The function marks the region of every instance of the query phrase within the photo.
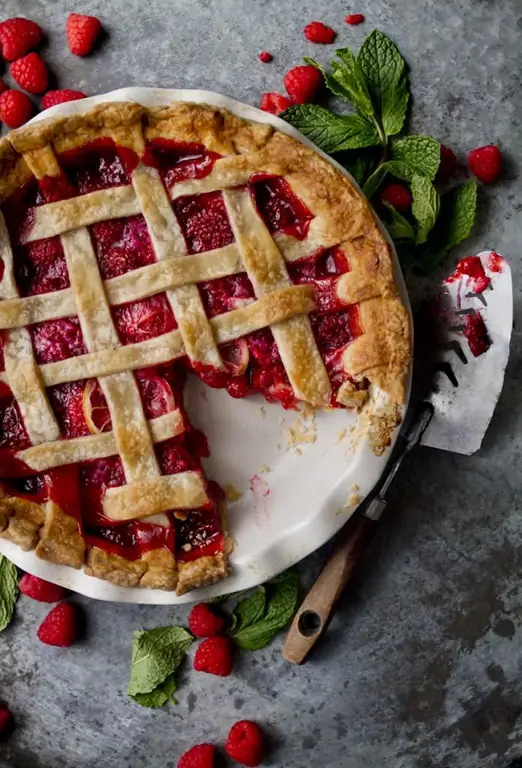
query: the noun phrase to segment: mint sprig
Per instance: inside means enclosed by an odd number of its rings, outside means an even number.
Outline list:
[[[379,192],[385,180],[397,179],[410,186],[413,199],[411,212],[405,216],[386,205],[384,220],[395,243],[403,265],[427,271],[435,267],[450,249],[468,236],[474,223],[476,208],[476,186],[473,181],[457,187],[441,197],[437,188],[437,174],[440,163],[440,143],[429,136],[415,135],[400,135],[404,129],[410,98],[406,64],[397,47],[382,31],[374,30],[365,40],[356,57],[347,47],[337,50],[329,71],[312,59],[304,60],[322,71],[328,90],[356,109],[354,114],[338,115],[323,107],[312,105],[293,106],[281,115],[328,154],[337,154],[339,160],[352,174],[367,197],[379,201]]]
[[[127,690],[127,694],[140,705],[148,707],[159,707],[171,700],[175,702],[173,696],[176,686],[174,674],[182,662],[194,639],[188,631],[181,627],[166,626],[148,630],[135,631],[132,652],[130,681]]]
[[[248,651],[258,650],[269,644],[276,636],[292,619],[297,609],[300,593],[299,577],[296,569],[290,569],[268,583],[264,586],[258,587],[252,595],[241,600],[234,609],[232,624],[229,633],[233,641],[241,648]]]
[[[8,560],[5,556],[0,554],[0,631],[3,631],[10,623],[12,619],[16,602],[19,592],[17,571],[15,565]]]

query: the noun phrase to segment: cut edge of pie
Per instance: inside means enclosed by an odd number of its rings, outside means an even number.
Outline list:
[[[216,483],[206,481],[201,462],[206,450],[184,411],[179,371],[187,368],[211,386],[225,387],[234,398],[260,391],[270,401],[293,407],[302,401],[318,408],[342,407],[363,412],[376,454],[383,451],[400,419],[411,358],[410,318],[394,283],[392,252],[369,205],[349,179],[315,151],[269,125],[244,120],[221,108],[184,102],[151,109],[129,102],[108,102],[84,114],[39,121],[10,133],[0,146],[0,535],[51,563],[74,567],[120,586],[158,588],[182,593],[226,577],[231,543],[223,522],[223,498]],[[385,409],[372,407],[385,393]]]

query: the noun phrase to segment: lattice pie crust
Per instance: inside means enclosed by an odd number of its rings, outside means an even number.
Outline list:
[[[385,391],[391,403],[402,404],[411,351],[408,315],[399,298],[394,282],[390,252],[368,204],[346,177],[311,149],[267,125],[248,122],[213,107],[182,103],[151,110],[132,103],[106,103],[83,115],[43,121],[16,131],[0,142],[0,255],[4,265],[0,285],[0,330],[3,342],[4,369],[0,374],[0,385],[10,389],[20,412],[30,444],[12,454],[36,474],[119,455],[126,484],[105,488],[101,506],[108,525],[137,520],[167,527],[214,502],[200,469],[164,474],[160,468],[154,446],[185,432],[187,422],[181,408],[147,419],[133,372],[187,358],[195,370],[224,370],[222,346],[269,327],[295,399],[317,407],[340,406],[360,409],[373,386]],[[217,551],[187,560],[165,546],[150,549],[130,558],[95,545],[84,536],[80,519],[51,497],[38,503],[10,491],[7,482],[0,489],[0,534],[50,562],[76,567],[120,585],[177,589],[178,593],[221,579],[227,574],[227,538],[223,535]],[[312,328],[311,317],[318,307],[314,282],[293,283],[290,266],[333,247],[344,251],[350,268],[334,280],[335,299],[342,308],[357,305],[361,332],[339,352],[336,361],[344,380],[333,384]],[[31,209],[19,244],[23,246],[59,236],[69,278],[69,288],[21,296],[16,278],[16,251],[1,205],[35,178],[46,193],[44,201]],[[130,182],[53,200],[52,180],[64,178],[60,162],[64,154],[101,139],[110,139],[130,167]],[[157,260],[104,281],[89,229],[96,223],[142,215]],[[97,378],[111,414],[111,430],[66,439],[47,393],[51,386]],[[220,192],[234,240],[230,245],[191,253],[176,213],[176,200]],[[270,230],[260,214],[248,185],[257,174],[281,178],[312,215],[304,237]],[[165,293],[176,322],[175,329],[138,343],[121,343],[110,308]],[[218,156],[207,175],[166,185],[157,168],[147,163],[147,148],[159,140],[202,146]],[[36,323],[77,316],[87,352],[38,365],[28,328]],[[256,298],[211,318],[207,313],[197,285],[246,272]]]

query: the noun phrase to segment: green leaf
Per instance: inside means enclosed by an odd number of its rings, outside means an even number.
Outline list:
[[[245,650],[257,650],[266,646],[273,640],[280,630],[284,628],[292,618],[297,608],[299,597],[299,577],[297,571],[291,569],[267,584],[267,588],[273,590],[265,613],[244,629],[236,628],[231,635],[233,639],[239,647]]]
[[[18,579],[16,567],[4,555],[0,555],[0,631],[3,631],[10,623],[12,619],[15,605],[18,595]]]
[[[403,163],[410,168],[413,173],[425,176],[431,181],[433,181],[440,165],[440,143],[430,137],[418,135],[412,135],[395,140],[391,143],[390,158],[391,161],[398,161]]]
[[[372,173],[377,164],[378,160],[375,151],[370,149],[353,152],[347,152],[345,156],[338,158],[341,163],[351,174],[355,179],[362,189],[365,182]]]
[[[465,240],[470,234],[475,220],[477,197],[477,185],[475,181],[471,180],[456,187],[442,197],[440,221],[440,246],[446,251]]]
[[[317,105],[296,105],[283,112],[281,116],[325,152],[331,154],[342,150],[363,148],[380,143],[376,128],[359,115],[337,116],[325,108]]]
[[[395,208],[384,201],[384,205],[388,208],[390,220],[386,222],[386,227],[394,242],[409,242],[414,243],[416,239],[416,234],[414,228],[408,219],[398,212]]]
[[[402,130],[406,116],[409,99],[409,93],[405,63],[397,47],[385,34],[378,30],[374,30],[366,39],[360,49],[357,60],[367,82],[369,94],[377,115],[387,137],[395,135]]]
[[[260,586],[252,595],[240,601],[233,612],[233,631],[238,632],[250,626],[258,621],[264,616],[266,607],[266,591],[264,586]]]
[[[411,187],[413,199],[412,208],[412,213],[418,224],[418,229],[416,241],[418,245],[426,242],[429,233],[433,228],[439,213],[440,203],[440,199],[436,190],[429,180],[425,176],[415,175],[412,181]]]
[[[244,596],[250,593],[253,589],[246,589],[222,595],[215,597],[207,598],[204,602],[208,604],[219,604],[232,601]]]
[[[401,180],[406,181],[411,183],[416,174],[415,170],[402,160],[388,160],[377,167],[373,174],[368,178],[363,188],[363,192],[368,198],[372,197],[380,186],[386,176],[389,174]]]
[[[152,630],[140,630],[135,632],[132,653],[130,682],[127,691],[128,695],[136,699],[137,695],[153,693],[160,686],[166,685],[167,691],[163,689],[153,699],[158,700],[169,691],[169,685],[165,680],[172,675],[181,663],[194,639],[191,634],[181,627],[160,627]]]
[[[462,242],[470,235],[476,217],[477,185],[475,181],[468,181],[442,196],[439,216],[436,223],[436,227],[431,232],[428,242],[405,255],[407,259],[407,265],[425,274],[436,268],[451,248]]]
[[[330,91],[344,100],[353,104],[360,115],[373,121],[375,115],[373,107],[368,91],[364,76],[354,55],[348,48],[337,50],[335,55],[339,58],[331,61],[332,75],[320,63],[309,57],[304,57],[305,63],[315,67],[320,70]]]
[[[136,702],[142,706],[150,708],[157,708],[163,706],[170,701],[176,704],[178,703],[173,695],[176,690],[176,685],[174,673],[165,678],[163,682],[152,691],[148,693],[138,693],[131,696]]]

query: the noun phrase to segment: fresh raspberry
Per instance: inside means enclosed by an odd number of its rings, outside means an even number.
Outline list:
[[[71,13],[68,18],[66,24],[66,33],[69,49],[74,54],[78,56],[86,56],[92,51],[102,26],[100,20],[95,17],[81,14]]]
[[[178,763],[178,768],[214,768],[215,764],[215,747],[210,744],[200,744],[194,746],[182,755]]]
[[[0,80],[0,94],[7,90],[7,87],[1,78]]]
[[[273,54],[267,51],[263,51],[258,54],[258,56],[259,60],[264,63],[268,63],[272,61],[273,59]]]
[[[63,587],[51,583],[30,574],[24,574],[20,581],[19,586],[21,592],[25,595],[33,599],[41,602],[54,603],[58,602],[66,596],[67,592]]]
[[[44,94],[42,101],[42,107],[44,110],[56,105],[63,103],[86,98],[86,94],[82,91],[67,89],[63,89],[59,90],[51,90]]]
[[[379,196],[380,201],[387,203],[396,209],[397,211],[405,213],[409,211],[412,201],[412,196],[410,190],[401,184],[397,183],[391,183],[382,190]]]
[[[476,149],[470,152],[468,156],[468,164],[471,171],[483,184],[490,184],[497,180],[501,172],[502,162],[502,157],[499,149],[494,145],[488,145]]]
[[[0,96],[0,120],[4,122],[9,128],[16,128],[22,125],[30,118],[33,107],[32,102],[26,94],[16,90],[9,89],[3,92]]]
[[[292,100],[297,104],[304,104],[312,101],[322,84],[323,80],[321,72],[312,65],[301,65],[293,68],[288,71],[284,78],[284,84],[287,91]]]
[[[202,671],[211,674],[224,677],[229,675],[232,670],[232,646],[229,638],[221,636],[216,636],[208,638],[201,643],[197,649],[194,657],[193,666],[196,671]]]
[[[448,147],[442,144],[440,146],[440,163],[437,175],[437,179],[443,181],[449,179],[454,175],[457,168],[457,159],[455,153]]]
[[[12,729],[13,725],[13,719],[11,714],[8,708],[4,704],[0,704],[0,740],[9,735]]]
[[[37,635],[40,641],[46,644],[61,647],[69,647],[74,641],[76,637],[77,623],[76,609],[72,603],[62,602],[53,608],[41,624],[37,632]]]
[[[219,635],[223,632],[225,624],[225,619],[217,615],[204,603],[199,603],[192,608],[189,617],[189,628],[194,636],[204,638]]]
[[[356,14],[350,14],[345,17],[345,22],[349,25],[357,25],[363,23],[365,19],[364,15],[359,13],[354,13]]]
[[[277,115],[284,111],[288,108],[293,105],[293,102],[285,96],[272,92],[262,94],[262,95],[259,107],[260,109],[271,113]]]
[[[332,28],[327,26],[323,23],[318,21],[313,21],[304,28],[304,35],[309,41],[318,44],[330,44],[334,42],[336,36],[336,32]]]
[[[12,18],[0,23],[0,41],[3,58],[8,61],[13,61],[22,57],[33,48],[36,47],[43,37],[43,32],[39,25],[34,22],[24,18]]]
[[[263,759],[265,751],[265,738],[262,730],[255,722],[247,720],[242,720],[234,724],[230,730],[225,746],[225,750],[230,757],[237,762],[245,766],[252,767],[258,766]]]
[[[30,93],[37,94],[44,92],[48,86],[48,73],[47,68],[44,62],[38,54],[33,52],[22,58],[14,62],[10,66],[10,71],[13,78],[19,86]]]

